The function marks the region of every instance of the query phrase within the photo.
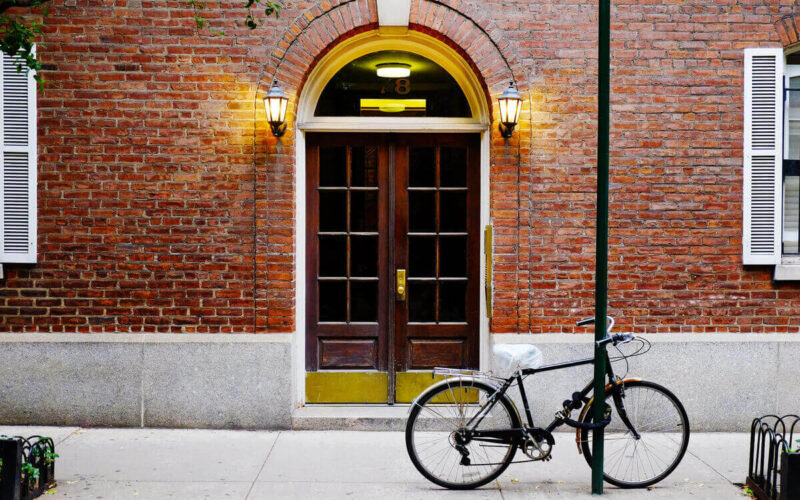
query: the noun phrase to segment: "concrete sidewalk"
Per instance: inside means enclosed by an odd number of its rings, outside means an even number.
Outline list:
[[[558,434],[551,462],[512,465],[497,481],[478,490],[462,492],[444,490],[428,482],[415,470],[406,453],[403,434],[397,432],[286,431],[280,432],[138,429],[89,429],[58,427],[0,427],[0,434],[29,436],[39,434],[53,437],[60,457],[56,464],[57,487],[55,493],[41,498],[98,499],[289,499],[409,499],[472,498],[477,499],[560,498],[567,499],[590,498],[590,469],[577,451],[573,434]],[[608,486],[605,497],[612,499],[684,499],[733,499],[746,497],[733,483],[744,481],[747,467],[749,436],[745,434],[717,433],[698,433],[691,436],[689,451],[674,474],[649,490],[622,490]]]

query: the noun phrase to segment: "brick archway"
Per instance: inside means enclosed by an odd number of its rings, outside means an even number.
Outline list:
[[[796,15],[787,14],[778,19],[774,24],[785,50],[790,50],[800,47],[800,14]]]
[[[500,28],[473,4],[461,1],[412,0],[409,29],[423,32],[443,41],[462,53],[486,82],[489,89],[494,91],[493,86],[513,78],[522,90],[527,90],[527,80],[523,66]],[[286,85],[301,88],[305,77],[319,59],[334,45],[343,39],[365,31],[377,28],[377,13],[374,0],[332,0],[321,2],[300,15],[286,31],[271,54],[267,73],[284,77]],[[295,67],[284,76],[280,70],[287,61]]]
[[[524,100],[518,130],[509,141],[499,135],[496,119],[491,125],[490,170],[490,216],[495,228],[495,282],[493,332],[528,331],[528,311],[518,305],[527,300],[529,275],[525,261],[530,252],[530,231],[521,231],[519,215],[522,206],[530,204],[530,155],[521,152],[530,150],[530,102],[527,75],[510,42],[506,40],[501,29],[475,6],[463,1],[412,0],[409,29],[435,38],[456,50],[471,67],[482,83],[491,117],[498,117],[497,98],[513,80],[521,93],[529,98]],[[293,279],[291,264],[283,257],[288,249],[297,256],[290,242],[296,241],[292,229],[296,207],[293,193],[286,192],[294,185],[295,115],[299,96],[309,75],[319,61],[338,43],[364,32],[378,29],[375,0],[330,0],[319,3],[302,14],[286,31],[268,58],[258,83],[257,102],[268,89],[274,78],[291,99],[287,115],[288,131],[279,141],[267,133],[264,155],[256,154],[256,166],[259,188],[257,208],[266,227],[259,231],[257,255],[266,255],[266,261],[257,265],[257,324],[260,331],[295,331],[294,307],[287,308],[298,287]],[[517,261],[515,266],[500,266],[512,260]]]
[[[409,29],[424,33],[445,43],[462,55],[482,82],[492,110],[496,105],[491,99],[501,94],[513,80],[523,94],[528,92],[528,82],[524,68],[500,29],[472,4],[465,2],[443,2],[435,0],[412,0]],[[352,36],[378,28],[375,2],[368,0],[330,0],[316,5],[300,15],[286,31],[271,54],[258,84],[260,91],[265,91],[275,78],[292,100],[289,113],[292,120],[297,97],[301,92],[307,77],[317,63],[334,46]]]

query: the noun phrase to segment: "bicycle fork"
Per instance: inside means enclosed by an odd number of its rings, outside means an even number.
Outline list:
[[[642,437],[634,427],[628,416],[623,402],[624,396],[623,389],[616,389],[612,395],[614,402],[616,408],[621,420],[632,434],[637,441]],[[625,383],[623,381],[620,385]]]
[[[621,420],[632,434],[636,440],[641,439],[641,436],[632,423],[629,418],[623,403],[625,382],[637,379],[629,379],[623,380],[614,376],[613,368],[610,360],[606,354],[606,369],[608,376],[609,383],[606,387],[606,391],[612,390],[612,397],[613,401]]]

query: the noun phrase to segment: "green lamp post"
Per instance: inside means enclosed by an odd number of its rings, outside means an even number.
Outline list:
[[[610,0],[599,0],[598,85],[597,191],[596,255],[595,320],[595,341],[605,338],[607,323],[607,275],[608,253],[608,209],[609,187],[609,112],[610,40]],[[603,420],[605,395],[606,359],[605,349],[595,346],[593,420],[597,422]],[[603,493],[604,437],[604,429],[596,429],[592,434],[592,493],[598,495]]]

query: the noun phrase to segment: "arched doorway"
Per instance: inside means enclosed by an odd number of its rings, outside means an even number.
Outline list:
[[[483,311],[482,225],[488,220],[488,128],[490,120],[486,96],[480,82],[466,61],[444,43],[415,31],[390,37],[369,31],[338,44],[313,69],[299,99],[297,118],[298,352],[300,401],[315,403],[406,403],[431,381],[430,369],[435,366],[479,368],[485,358],[489,330]],[[378,75],[378,68],[392,68],[399,73]]]

